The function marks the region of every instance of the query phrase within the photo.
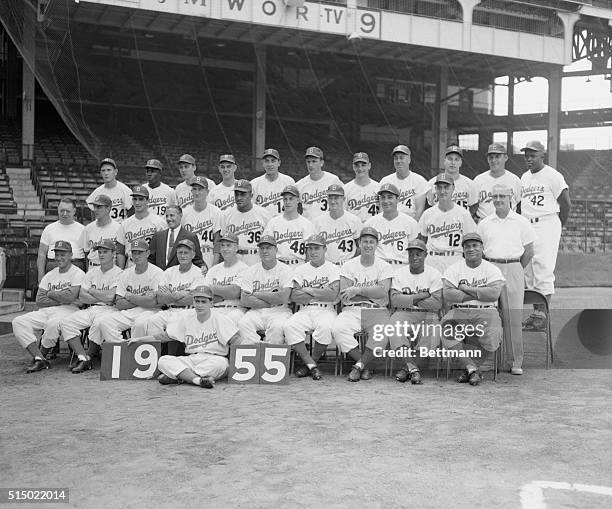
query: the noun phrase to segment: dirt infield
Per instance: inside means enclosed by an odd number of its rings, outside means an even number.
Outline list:
[[[47,372],[24,375],[26,359],[11,335],[0,337],[0,360],[2,455],[0,461],[1,487],[70,487],[70,507],[136,508],[279,507],[521,507],[520,488],[535,480],[611,486],[612,457],[610,442],[612,372],[608,370],[528,370],[522,378],[504,374],[475,388],[427,375],[423,386],[402,385],[381,376],[355,385],[329,374],[322,382],[292,378],[288,386],[231,386],[221,381],[213,391],[184,386],[161,386],[156,382],[100,382],[98,370],[80,375],[68,374],[65,355]],[[544,491],[544,495],[558,507],[610,507],[612,498],[601,495]]]

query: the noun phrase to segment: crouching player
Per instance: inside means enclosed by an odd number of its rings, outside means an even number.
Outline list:
[[[178,356],[163,355],[158,362],[158,367],[161,372],[157,380],[164,385],[187,383],[206,388],[213,388],[216,380],[223,378],[226,374],[229,364],[227,357],[230,345],[239,343],[238,329],[233,321],[213,308],[213,292],[209,287],[202,285],[197,287],[191,292],[195,308],[173,313],[166,327],[166,331],[156,335],[130,339],[129,344],[145,341],[156,341],[167,342],[173,340],[184,343],[186,356]]]

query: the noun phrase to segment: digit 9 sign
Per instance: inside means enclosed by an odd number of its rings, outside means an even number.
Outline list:
[[[102,359],[100,373],[100,380],[148,380],[158,376],[160,372],[157,367],[159,358],[161,354],[161,344],[158,342],[148,342],[146,343],[136,343],[129,345],[126,343],[104,343],[102,350]]]

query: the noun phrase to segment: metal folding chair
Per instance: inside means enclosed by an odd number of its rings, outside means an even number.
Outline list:
[[[524,305],[538,305],[545,310],[544,311],[546,318],[546,369],[550,369],[550,365],[554,363],[554,357],[551,326],[549,303],[544,294],[535,290],[525,290],[524,292]],[[529,329],[523,329],[525,331]]]

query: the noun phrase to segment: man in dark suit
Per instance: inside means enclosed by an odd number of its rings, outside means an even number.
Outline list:
[[[181,225],[182,213],[181,207],[177,205],[172,205],[167,207],[165,217],[168,229],[157,232],[151,237],[149,245],[150,254],[148,259],[152,263],[164,270],[169,267],[179,264],[176,253],[176,245],[178,241],[185,239],[191,240],[197,249],[193,260],[193,264],[202,268],[203,275],[207,272],[208,268],[203,262],[199,239],[195,234],[187,232]]]

